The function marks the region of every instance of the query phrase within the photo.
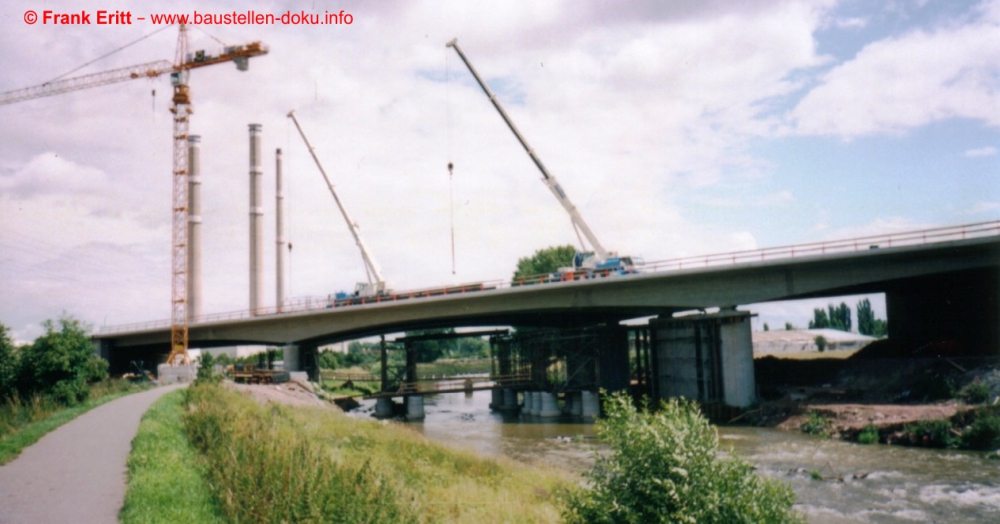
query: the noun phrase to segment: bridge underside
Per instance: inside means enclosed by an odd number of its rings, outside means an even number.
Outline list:
[[[446,296],[191,325],[190,347],[201,348],[249,344],[280,345],[293,344],[308,348],[371,335],[437,327],[494,326],[527,326],[569,328],[614,324],[627,319],[649,316],[669,317],[673,312],[713,307],[730,307],[761,302],[867,293],[885,293],[887,297],[890,337],[904,355],[937,347],[984,354],[1000,354],[1000,239],[989,238],[913,247],[875,249],[850,254],[775,261],[519,287]],[[169,328],[94,337],[115,369],[133,359],[150,360],[169,351]]]

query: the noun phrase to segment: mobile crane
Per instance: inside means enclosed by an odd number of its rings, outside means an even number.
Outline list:
[[[169,72],[173,91],[171,111],[173,115],[173,159],[171,289],[171,350],[167,363],[188,363],[188,316],[187,312],[188,238],[188,157],[187,142],[190,116],[193,112],[188,84],[189,70],[232,61],[240,71],[247,71],[249,58],[269,53],[268,47],[259,41],[243,45],[225,47],[220,53],[211,54],[201,50],[188,54],[187,26],[180,23],[174,63],[164,60],[54,81],[26,88],[0,93],[0,105],[2,105],[140,78],[154,78]]]
[[[640,266],[644,263],[640,257],[619,256],[616,252],[605,250],[558,182],[547,169],[519,131],[499,102],[494,94],[477,72],[458,45],[456,37],[445,45],[454,49],[498,112],[542,174],[542,181],[568,213],[576,233],[583,249],[575,254],[572,268],[560,268],[561,273],[581,273],[585,276],[589,276],[636,273],[636,266]],[[584,241],[584,236],[592,249],[587,250]]]
[[[378,265],[376,264],[361,236],[360,229],[357,223],[351,220],[332,183],[298,121],[293,110],[286,114],[294,123],[308,150],[318,168],[346,223],[361,253],[365,267],[368,281],[357,283],[354,292],[354,297],[363,299],[388,294],[385,283]],[[352,299],[347,294],[341,292],[332,297],[334,303]]]

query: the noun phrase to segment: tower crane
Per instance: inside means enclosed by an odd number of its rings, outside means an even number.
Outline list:
[[[362,238],[358,224],[351,220],[333,185],[318,158],[313,147],[306,136],[293,110],[287,115],[294,123],[307,148],[325,181],[329,190],[335,201],[361,253],[365,266],[368,282],[357,283],[355,290],[355,296],[364,297],[370,297],[386,293],[386,285],[378,265],[374,260]]]
[[[594,270],[621,273],[636,273],[635,266],[643,264],[639,257],[619,257],[616,252],[607,251],[587,224],[579,211],[569,198],[556,179],[546,168],[531,146],[527,142],[501,105],[494,94],[477,72],[459,46],[455,38],[445,45],[454,49],[505,122],[541,173],[543,182],[568,213],[583,248],[574,258],[574,269],[593,272]],[[584,237],[592,250],[587,252]]]
[[[0,106],[32,99],[141,78],[154,78],[169,73],[173,91],[171,111],[173,115],[172,253],[171,260],[171,351],[167,359],[170,364],[188,363],[187,268],[188,234],[188,157],[187,142],[190,116],[193,112],[188,79],[190,70],[197,68],[233,61],[239,71],[247,71],[250,57],[268,54],[269,47],[258,41],[243,45],[227,46],[217,54],[210,54],[201,49],[189,55],[186,24],[180,24],[175,54],[173,63],[163,60],[55,81],[17,90],[0,93]]]

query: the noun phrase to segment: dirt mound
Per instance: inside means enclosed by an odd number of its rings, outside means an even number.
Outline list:
[[[302,384],[296,381],[292,381],[280,384],[255,385],[245,384],[239,384],[226,381],[225,386],[246,395],[261,404],[276,403],[298,407],[307,406],[337,409],[335,406],[322,400],[315,394],[310,386]]]

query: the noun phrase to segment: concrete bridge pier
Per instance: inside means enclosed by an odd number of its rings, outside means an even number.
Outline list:
[[[543,418],[555,418],[559,416],[560,412],[558,406],[557,398],[555,394],[550,392],[538,392],[539,400],[539,411],[538,415]]]
[[[301,343],[297,345],[289,344],[281,347],[284,365],[284,370],[291,372],[306,372],[309,380],[313,382],[318,382],[320,373],[319,362],[319,354],[317,344]]]
[[[587,390],[581,391],[581,416],[587,419],[596,419],[600,413],[600,402],[598,393]]]
[[[502,409],[503,405],[503,388],[496,387],[491,389],[491,401],[489,407],[491,411],[496,411]]]
[[[513,412],[519,409],[517,402],[517,392],[510,388],[503,388],[503,401],[502,405],[501,410],[507,412]]]
[[[651,320],[650,329],[654,332],[656,367],[660,376],[653,378],[658,382],[657,388],[663,398],[680,397],[707,403],[719,403],[735,407],[747,407],[756,401],[756,392],[749,312],[725,309],[715,314],[697,315]]]
[[[533,416],[535,414],[534,407],[534,392],[529,390],[523,391],[523,401],[522,414],[529,416]]]
[[[390,397],[377,398],[374,417],[379,418],[391,418],[394,414],[393,403]]]
[[[407,413],[405,417],[410,421],[423,420],[425,417],[424,402],[424,397],[420,395],[411,395],[406,398]]]
[[[576,417],[583,417],[583,393],[580,391],[574,391],[569,393],[567,398],[571,400],[570,408],[569,412],[571,416]]]
[[[535,416],[540,416],[542,413],[542,399],[543,391],[535,391],[532,395],[532,402],[533,400],[532,409],[532,414]]]

